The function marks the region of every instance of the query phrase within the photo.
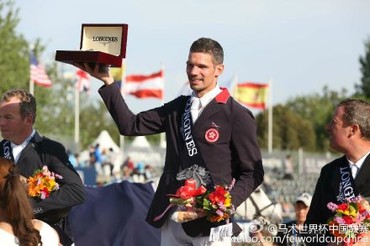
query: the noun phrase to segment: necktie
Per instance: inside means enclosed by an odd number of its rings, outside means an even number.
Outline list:
[[[191,108],[191,112],[193,123],[194,124],[197,119],[199,114],[199,110],[201,107],[200,99],[196,97],[193,97],[192,102]]]
[[[15,145],[12,147],[12,151],[14,159],[14,161],[16,164],[18,160],[21,152],[22,152],[23,148],[22,144],[20,145]]]
[[[351,170],[353,178],[355,179],[357,175],[357,173],[359,169],[356,165],[357,164],[351,164]]]

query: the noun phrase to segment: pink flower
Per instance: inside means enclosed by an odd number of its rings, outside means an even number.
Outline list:
[[[332,202],[329,202],[327,205],[328,209],[332,210],[330,211],[335,211],[338,207],[338,205]]]

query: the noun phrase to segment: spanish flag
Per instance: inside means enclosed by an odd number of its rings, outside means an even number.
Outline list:
[[[268,84],[264,83],[244,82],[246,83],[238,83],[234,92],[234,98],[239,102],[244,105],[258,109],[265,109],[266,107],[268,88]]]
[[[126,62],[124,58],[122,61],[122,65],[121,67],[117,67],[111,68],[111,73],[114,79],[114,81],[118,83],[120,87],[121,88],[122,88],[122,84],[126,83],[125,82],[126,72]]]

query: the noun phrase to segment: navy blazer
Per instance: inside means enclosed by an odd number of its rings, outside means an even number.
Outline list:
[[[248,198],[253,191],[263,182],[264,169],[263,171],[261,152],[257,143],[257,126],[252,113],[233,99],[225,88],[221,93],[206,106],[193,126],[192,133],[204,160],[206,169],[210,172],[214,184],[229,185],[235,177],[236,182],[234,187],[231,191],[233,205],[237,207]],[[120,134],[128,136],[150,135],[165,132],[167,144],[166,154],[163,173],[146,218],[147,222],[158,228],[166,221],[170,210],[160,220],[154,221],[155,217],[163,213],[169,205],[168,194],[174,194],[183,183],[176,180],[176,175],[181,167],[189,166],[181,156],[183,151],[180,146],[183,140],[180,129],[182,116],[185,110],[185,106],[190,96],[181,96],[159,107],[135,114],[130,111],[121,94],[118,84],[114,83],[107,86],[103,86],[98,90],[119,130]],[[206,222],[203,218],[183,224],[185,230],[188,234],[194,236],[209,235],[209,228],[217,225]],[[216,128],[219,134],[218,140],[214,142],[207,140],[206,132],[212,128]]]
[[[83,202],[85,198],[84,186],[81,179],[69,161],[66,151],[63,145],[45,137],[41,137],[37,131],[21,153],[16,165],[19,169],[21,175],[27,178],[32,175],[36,169],[41,169],[45,164],[51,172],[61,175],[64,179],[58,180],[60,187],[58,190],[52,192],[48,198],[43,200],[39,199],[30,199],[34,209],[35,217],[51,224],[55,223],[67,215],[72,206],[74,206]],[[9,140],[2,140],[0,143],[0,156],[4,157],[3,145]]]
[[[306,222],[308,224],[327,224],[329,218],[334,215],[327,207],[327,204],[330,202],[338,203],[336,198],[339,192],[339,188],[340,176],[339,167],[345,163],[349,163],[348,162],[345,156],[339,158],[324,166],[321,171],[320,176],[317,182],[315,190],[307,217]],[[358,194],[369,200],[370,196],[370,154],[365,160],[355,179],[355,184]]]

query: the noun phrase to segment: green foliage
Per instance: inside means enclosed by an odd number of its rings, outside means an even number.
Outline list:
[[[303,97],[297,97],[293,100],[289,100],[285,105],[292,110],[297,115],[311,124],[314,130],[314,133],[316,137],[315,144],[315,150],[321,152],[325,152],[329,150],[329,141],[327,133],[325,128],[327,123],[329,122],[334,112],[335,107],[337,103],[346,97],[346,91],[344,90],[340,93],[335,91],[331,91],[325,86],[323,89],[323,94],[314,93],[307,95]]]
[[[314,130],[312,124],[308,121],[299,117],[299,115],[292,111],[288,106],[278,105],[273,108],[273,148],[281,150],[292,150],[302,148],[311,151],[315,149],[315,135]],[[258,138],[259,144],[262,148],[267,147],[268,129],[268,112],[266,111],[261,114],[257,115],[256,119],[258,124]]]
[[[89,104],[82,107],[80,113],[80,141],[82,148],[87,148],[89,144],[91,144],[94,139],[99,135],[102,130],[107,130],[115,143],[119,144],[119,133],[117,128],[112,118],[107,110],[105,105],[102,100],[99,100],[95,106],[90,100]]]
[[[8,1],[4,2],[0,2],[0,72],[1,76],[0,89],[3,92],[15,87],[28,89],[29,78],[28,69],[29,65],[28,56],[28,46],[26,41],[22,35],[17,34],[16,27],[19,22],[18,14],[18,10],[15,10],[13,1]]]
[[[330,91],[325,85],[322,94],[314,93],[303,96],[296,97],[290,100],[285,105],[278,105],[273,108],[273,148],[280,150],[295,150],[301,148],[307,151],[324,152],[329,151],[329,141],[326,129],[326,124],[330,121],[336,105],[340,101],[346,97],[346,91],[344,90],[340,93],[334,91]],[[268,128],[267,130],[268,112],[266,111],[256,117],[259,128],[258,135],[259,143],[261,147],[267,146]]]
[[[66,139],[66,136],[73,136],[74,116],[74,82],[70,80],[61,78],[61,77],[57,72],[56,64],[54,64],[53,72],[48,72],[53,84],[51,88],[46,88],[35,85],[34,93],[37,101],[38,111],[38,115],[35,127],[45,135],[62,136]]]
[[[365,54],[364,56],[360,56],[359,60],[360,66],[360,70],[362,74],[361,80],[361,84],[359,84],[355,85],[357,95],[362,95],[366,98],[370,98],[370,37],[365,43]]]

